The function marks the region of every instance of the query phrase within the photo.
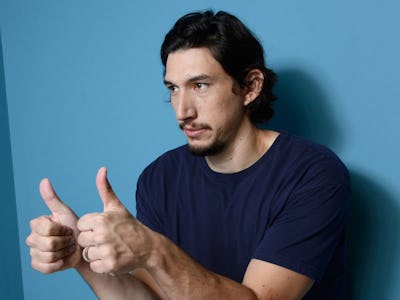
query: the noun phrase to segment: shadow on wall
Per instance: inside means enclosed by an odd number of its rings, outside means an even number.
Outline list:
[[[399,236],[400,220],[400,207],[394,196],[390,195],[381,185],[364,175],[354,170],[350,170],[352,180],[353,196],[349,232],[349,250],[350,280],[349,299],[390,299],[390,291],[397,287],[398,283],[396,279],[396,266],[395,262],[399,261],[400,249],[400,240]]]
[[[277,72],[278,80],[275,90],[278,99],[274,104],[275,114],[268,127],[287,131],[293,134],[301,136],[330,147],[334,146],[336,147],[340,146],[340,132],[333,116],[329,104],[335,99],[330,99],[313,77],[305,72],[298,69],[286,69]]]
[[[22,280],[19,245],[16,207],[15,196],[13,171],[10,140],[10,134],[8,120],[8,112],[6,95],[4,70],[3,66],[2,39],[0,31],[0,146],[0,180],[1,200],[2,208],[4,212],[0,219],[0,251],[1,255],[0,266],[0,299],[9,299],[18,300],[23,299]]]
[[[399,261],[400,249],[400,239],[398,233],[400,226],[400,208],[395,198],[391,195],[378,183],[366,175],[349,168],[352,179],[352,185],[353,193],[349,229],[349,299],[389,299],[391,290],[395,289],[395,262]],[[301,70],[295,69],[286,69],[277,72],[279,80],[276,89],[278,99],[275,105],[276,114],[267,127],[278,130],[284,130],[304,137],[325,145],[336,150],[342,147],[340,127],[330,109],[330,104],[336,99],[331,99],[321,86],[313,77]]]

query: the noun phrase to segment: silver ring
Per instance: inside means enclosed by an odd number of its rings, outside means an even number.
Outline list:
[[[85,247],[82,252],[82,256],[86,262],[91,263],[91,261],[88,256],[88,251],[90,247],[89,245],[89,247]]]

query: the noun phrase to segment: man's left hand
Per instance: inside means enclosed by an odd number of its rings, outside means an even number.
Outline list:
[[[99,194],[104,206],[104,211],[101,213],[93,213],[84,215],[78,222],[78,228],[81,232],[78,237],[78,242],[84,249],[83,251],[90,264],[90,268],[96,273],[119,274],[127,273],[139,267],[143,267],[149,256],[153,248],[153,241],[154,233],[132,216],[115,194],[107,178],[107,172],[106,168],[100,168],[96,178],[96,184]]]

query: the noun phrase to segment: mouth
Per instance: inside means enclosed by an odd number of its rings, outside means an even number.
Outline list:
[[[209,126],[204,124],[203,126],[202,124],[196,125],[192,124],[190,125],[182,123],[180,124],[179,125],[180,129],[183,131],[188,138],[198,138],[205,132],[210,129],[211,129]]]
[[[206,129],[202,128],[195,128],[197,129],[189,128],[184,128],[184,130],[183,130],[187,137],[192,138],[197,138],[201,136],[204,131],[205,133]]]

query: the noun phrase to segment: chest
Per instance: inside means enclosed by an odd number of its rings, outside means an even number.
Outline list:
[[[252,252],[283,207],[288,194],[278,186],[274,186],[269,180],[262,180],[256,181],[250,178],[228,181],[214,181],[204,177],[195,181],[188,179],[181,180],[165,200],[166,235],[184,249],[194,251],[190,249],[206,251],[204,248],[215,250],[225,250],[241,252]]]

